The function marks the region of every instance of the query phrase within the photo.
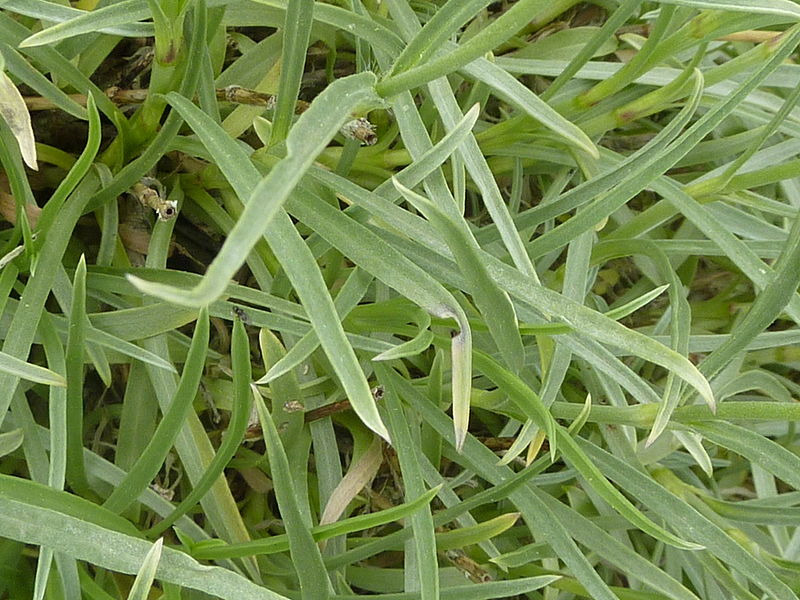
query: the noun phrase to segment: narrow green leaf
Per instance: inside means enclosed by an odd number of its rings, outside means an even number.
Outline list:
[[[600,28],[584,26],[561,30],[520,49],[512,53],[510,57],[527,58],[533,58],[543,60],[554,59],[569,60],[584,48],[600,32]],[[594,50],[593,57],[603,56],[614,52],[617,48],[617,41],[613,37],[605,39],[601,45]]]
[[[413,338],[373,357],[373,361],[386,361],[409,357],[418,355],[429,347],[433,341],[435,335],[428,328],[430,324],[430,318],[428,314],[420,311],[417,320],[417,333]]]
[[[692,423],[691,427],[705,438],[723,447],[733,451],[745,457],[752,462],[761,466],[766,470],[795,488],[800,488],[800,459],[795,454],[766,437],[742,426],[720,421],[721,422]]]
[[[664,58],[664,53],[669,46],[668,37],[675,12],[675,7],[667,5],[659,10],[656,17],[649,30],[648,35],[641,47],[618,71],[608,78],[601,81],[575,98],[572,103],[585,108],[593,106],[602,100],[620,91],[632,82],[660,59]],[[693,61],[687,65],[690,71],[698,65]],[[666,86],[660,90],[653,93],[660,93],[668,88]],[[681,77],[675,79],[676,83],[680,81]],[[698,52],[696,58],[702,53]]]
[[[163,538],[159,538],[153,544],[151,548],[146,554],[141,567],[127,596],[128,600],[147,600],[155,577],[157,568],[161,558],[163,546]]]
[[[450,40],[453,34],[457,33],[464,23],[475,15],[489,4],[489,0],[468,0],[466,1],[446,3],[438,9],[417,34],[405,47],[395,60],[392,69],[392,74],[398,74],[428,60],[440,49],[441,45]]]
[[[431,46],[426,50],[418,51],[416,41],[423,36],[423,43],[427,43],[425,27],[409,42],[412,51],[397,58],[401,66],[377,86],[379,93],[388,96],[419,86],[456,70],[490,51],[501,44],[547,9],[549,3],[545,0],[520,0],[470,39],[453,49],[447,47],[445,36],[449,35],[448,31],[456,22],[435,22],[432,27]],[[440,54],[429,60],[424,59],[435,50]],[[446,52],[440,52],[443,45]],[[421,60],[425,62],[416,66]]]
[[[54,553],[52,549],[44,547],[40,549],[40,553],[37,561],[36,574],[34,585],[33,600],[42,600],[46,591],[48,579],[51,571]]]
[[[138,537],[138,532],[126,521],[86,501],[82,501],[75,511],[63,499],[77,498],[63,492],[55,492],[54,502],[43,507],[37,500],[45,486],[24,490],[28,495],[10,497],[5,493],[7,476],[0,476],[0,524],[4,537],[29,544],[42,545],[102,568],[129,574],[136,574],[153,544]],[[287,600],[286,597],[254,583],[227,568],[202,565],[182,552],[164,547],[156,575],[161,581],[175,584],[227,600]],[[95,511],[101,511],[127,524],[126,532],[118,532],[115,528],[96,523],[92,516]]]
[[[174,523],[204,496],[223,472],[225,468],[240,446],[246,432],[251,413],[253,391],[251,389],[251,370],[249,350],[249,341],[242,320],[235,318],[231,349],[231,360],[233,371],[233,381],[234,391],[233,408],[228,428],[223,436],[222,441],[213,458],[200,478],[195,481],[192,489],[170,515],[149,530],[149,535],[159,535]]]
[[[641,308],[659,296],[670,287],[668,283],[657,287],[650,291],[614,309],[608,310],[605,314],[609,319],[619,320],[628,316],[640,308]]]
[[[451,211],[439,207],[429,200],[410,190],[395,180],[395,185],[404,197],[430,220],[443,235],[468,284],[475,301],[504,360],[512,371],[517,372],[521,369],[524,361],[524,350],[518,328],[516,313],[507,293],[499,288],[489,275],[487,270],[480,257],[478,245],[464,220],[456,220]]]
[[[563,139],[564,143],[587,153],[590,157],[597,158],[599,154],[598,148],[581,128],[565,118],[505,70],[486,59],[479,59],[464,66],[461,70],[469,76],[491,87],[494,93],[540,123],[558,136]]]
[[[62,516],[69,516],[80,520],[88,524],[96,525],[110,531],[118,532],[138,537],[139,533],[135,526],[125,519],[93,503],[78,496],[32,481],[8,475],[0,475],[0,499],[4,502],[19,502],[30,508],[51,512],[56,512]],[[15,515],[6,513],[13,520],[19,517]],[[51,531],[50,535],[57,535],[58,531]],[[4,530],[6,537],[8,532]]]
[[[606,559],[614,562],[619,569],[653,589],[675,600],[699,600],[697,595],[667,573],[656,566],[646,555],[640,554],[597,525],[574,509],[549,495],[536,490],[535,492],[543,501],[561,520],[575,539],[595,552],[603,555]],[[508,561],[509,566],[517,566],[517,560]],[[520,557],[525,553],[519,552]]]
[[[402,503],[387,509],[376,512],[359,515],[328,524],[310,528],[315,541],[323,541],[334,537],[368,529],[404,519],[431,502],[439,491],[438,487],[427,491],[414,500]],[[283,534],[268,537],[241,544],[228,544],[221,546],[216,543],[205,545],[201,542],[193,547],[192,554],[195,558],[207,560],[217,560],[227,558],[237,558],[251,555],[276,553],[285,551],[289,549],[288,536]]]
[[[388,421],[395,441],[395,447],[403,478],[406,498],[424,494],[424,483],[417,454],[418,448],[412,437],[404,410],[392,379],[388,377],[389,367],[381,363],[376,363],[376,374],[385,387],[385,399],[387,406]],[[413,543],[416,571],[413,576],[413,589],[419,591],[421,600],[431,600],[439,598],[440,586],[433,521],[429,507],[425,506],[410,516],[411,526],[414,532]]]
[[[63,376],[49,369],[23,361],[0,351],[0,371],[30,381],[47,385],[65,387],[67,383]]]
[[[592,398],[590,393],[587,393],[583,406],[581,410],[573,421],[569,426],[566,433],[574,437],[579,433],[588,420],[591,412],[592,404]]]
[[[558,438],[556,434],[556,423],[549,411],[541,402],[538,394],[516,375],[503,368],[488,355],[477,350],[473,350],[473,357],[476,368],[490,379],[512,399],[537,426],[546,432],[550,445],[551,460],[555,458],[558,444]]]
[[[669,282],[671,342],[673,349],[683,355],[688,354],[689,349],[688,345],[691,319],[691,309],[683,291],[683,285],[675,272],[669,259],[661,249],[648,240],[636,239],[622,243],[610,242],[605,251],[619,250],[621,256],[636,253],[645,256],[653,262],[662,278]],[[674,372],[668,375],[661,402],[646,445],[651,445],[665,429],[671,417],[681,400],[681,387],[676,380]],[[698,447],[689,442],[690,446],[699,451]]]
[[[680,549],[687,550],[703,550],[703,545],[681,539],[653,522],[642,514],[626,497],[609,483],[598,468],[594,464],[584,453],[573,437],[559,426],[558,431],[559,447],[566,460],[579,471],[588,484],[611,506],[622,516],[636,527],[655,538]]]
[[[89,486],[86,476],[83,452],[84,377],[84,355],[86,320],[86,267],[85,258],[82,254],[74,275],[69,326],[66,347],[67,402],[66,406],[67,460],[67,479],[73,488],[84,494],[88,491]]]
[[[633,466],[584,440],[578,440],[585,453],[606,475],[628,492],[637,497],[647,497],[649,508],[668,522],[679,531],[690,533],[692,539],[713,551],[715,557],[729,564],[745,577],[763,589],[777,600],[796,600],[796,595],[762,562],[755,557],[716,525],[704,517],[682,499],[670,493],[647,474],[642,473]]]
[[[73,11],[78,14],[73,18],[53,25],[29,37],[21,43],[19,47],[31,47],[47,45],[52,45],[62,40],[82,34],[93,32],[135,22],[150,17],[146,4],[141,0],[124,0],[121,2],[90,11]],[[14,3],[6,7],[13,10]]]
[[[8,432],[0,434],[0,457],[5,456],[15,451],[22,444],[24,437],[21,427]]]
[[[195,397],[204,370],[209,334],[209,323],[207,311],[203,309],[197,321],[193,338],[186,360],[180,382],[170,403],[159,424],[143,452],[126,476],[125,480],[118,485],[104,503],[104,507],[113,512],[120,513],[133,503],[158,473],[168,453],[177,439],[182,425]]]
[[[560,580],[562,576],[554,575],[542,575],[534,577],[526,577],[504,581],[493,581],[480,584],[474,584],[443,587],[438,597],[442,600],[485,600],[496,599],[500,600],[510,598],[538,590]],[[380,600],[418,600],[421,596],[416,592],[407,592],[376,595]],[[340,600],[360,600],[364,596],[359,595],[341,594],[336,597]]]
[[[794,20],[800,20],[800,10],[795,3],[787,0],[757,0],[753,1],[745,0],[660,0],[660,3],[703,9],[743,12],[750,14],[770,14],[790,18]]]
[[[88,94],[94,95],[99,109],[119,128],[124,130],[125,119],[121,112],[108,97],[104,95],[103,91],[72,63],[54,48],[47,46],[23,49],[22,54],[32,59],[36,64],[40,64],[45,71],[58,73],[65,83],[79,90],[86,90]],[[31,34],[30,30],[6,12],[1,12],[0,17],[0,31],[6,43],[13,47],[17,47],[20,42]],[[23,13],[28,8],[33,5],[44,6],[49,9],[74,10],[43,0],[11,0],[17,12]]]
[[[48,400],[49,436],[50,459],[48,469],[47,482],[50,487],[59,490],[63,490],[66,478],[68,454],[67,399],[67,390],[63,388],[57,389],[50,389]],[[46,313],[43,317],[43,344],[48,364],[59,371],[66,372],[66,359],[64,349],[60,341],[51,327],[50,317]],[[36,578],[34,586],[34,600],[43,600],[55,553],[51,548],[41,548],[36,570]]]
[[[270,368],[266,374],[254,383],[264,385],[286,373],[300,364],[319,347],[319,339],[314,330],[312,329],[290,348],[288,352]],[[363,298],[372,280],[363,270],[355,268],[334,300],[334,305],[340,320],[344,319]]]
[[[177,111],[170,111],[158,132],[143,151],[133,160],[129,162],[116,173],[111,181],[104,184],[103,189],[91,199],[90,208],[95,209],[114,199],[119,195],[126,192],[153,168],[163,155],[165,150],[176,137],[183,123],[181,116]],[[198,84],[204,52],[199,49],[204,48],[206,43],[207,11],[205,0],[194,0],[193,4],[191,33],[186,53],[188,57],[178,91],[179,95],[186,98],[194,97]],[[126,119],[120,117],[120,123],[127,123]],[[107,8],[117,8],[119,3]]]
[[[568,82],[573,79],[580,70],[611,37],[615,35],[617,31],[640,6],[640,2],[636,0],[624,0],[613,13],[609,15],[596,35],[576,53],[572,55],[568,64],[556,77],[542,95],[542,100],[547,100],[552,97]]]
[[[407,188],[413,188],[423,182],[426,178],[443,164],[469,137],[480,114],[480,105],[474,104],[464,115],[454,127],[448,128],[447,132],[440,140],[393,177],[380,184],[373,192],[392,201],[402,196],[394,185],[395,180]],[[318,170],[312,170],[310,174],[330,187],[335,190],[336,186],[332,181],[344,179],[324,171]]]
[[[676,162],[682,155],[669,152],[677,148],[685,148],[687,153],[696,138],[691,135],[702,120],[710,125],[707,112],[692,128],[677,139],[672,145],[662,149],[659,143],[666,143],[671,139],[668,134],[677,135],[684,124],[689,122],[699,105],[702,96],[703,80],[701,72],[695,69],[692,75],[694,84],[689,99],[679,113],[663,131],[664,137],[658,140],[654,139],[649,152],[638,155],[636,161],[631,157],[630,162],[636,164],[636,168],[624,172],[624,177],[614,186],[601,193],[580,212],[567,221],[533,240],[526,249],[534,257],[541,256],[562,246],[577,234],[591,229],[621,207],[632,197],[643,189],[651,180],[664,172]],[[727,102],[727,106],[731,111],[736,104]],[[706,132],[713,127],[702,129]],[[608,174],[608,180],[612,179],[612,175]],[[719,110],[713,114],[719,115]]]
[[[304,432],[304,412],[287,410],[287,405],[277,402],[273,407],[273,418],[280,422],[280,432],[283,439],[295,440],[299,445],[308,432]],[[259,331],[258,341],[264,366],[268,369],[286,355],[286,350],[280,339],[270,330],[263,328]],[[290,371],[269,384],[269,390],[273,400],[277,398],[301,398],[303,394],[300,389],[300,384],[296,372]]]
[[[281,30],[282,38],[282,44],[281,65],[279,87],[270,137],[270,146],[285,140],[290,129],[305,67],[307,50],[311,29],[315,4],[314,0],[295,0],[288,3],[284,24]]]
[[[693,364],[684,357],[641,333],[627,328],[603,315],[538,284],[515,269],[484,252],[482,256],[493,279],[523,305],[531,306],[545,315],[552,315],[569,324],[571,328],[584,334],[673,370],[676,374],[698,390],[708,404],[713,402],[713,394],[707,381]],[[392,238],[392,255],[410,257],[442,280],[461,285],[461,277],[454,272],[455,266],[450,262],[446,267],[438,255],[423,250],[417,245],[399,243],[399,239]],[[405,211],[350,184],[347,190],[350,198],[381,218]],[[352,239],[358,239],[363,243],[369,232],[363,228],[349,236],[341,235],[343,224],[336,229],[342,239],[332,243],[346,255],[368,270],[364,263],[354,257],[359,250],[360,244],[354,244]],[[309,224],[315,214],[328,210],[331,214],[324,220],[319,218],[312,225],[315,230],[322,231],[325,223],[331,223],[338,218],[347,219],[337,210],[326,209],[320,201],[315,211],[308,211],[299,218]],[[409,220],[407,232],[410,236],[424,235]],[[323,234],[330,242],[337,232]],[[369,256],[387,252],[376,248]],[[383,237],[387,239],[392,237],[388,233]],[[412,298],[410,293],[403,292],[406,296]],[[375,272],[377,278],[385,277]]]
[[[54,103],[58,108],[79,119],[87,119],[87,110],[73,99],[46,77],[10,45],[6,43],[0,43],[0,51],[5,61],[8,72],[30,87],[41,95]]]
[[[60,210],[67,198],[90,169],[99,149],[102,135],[100,116],[95,103],[94,95],[90,93],[87,98],[87,111],[89,119],[89,130],[86,145],[83,151],[43,208],[38,223],[37,230],[40,234],[36,244],[41,246],[47,238],[47,233],[52,226]]]
[[[567,191],[549,203],[543,203],[520,214],[515,220],[517,227],[524,229],[532,228],[538,225],[596,199],[606,196],[617,187],[631,179],[631,174],[645,168],[656,158],[663,155],[664,150],[677,138],[690,119],[700,100],[703,90],[703,78],[698,75],[694,78],[695,84],[689,100],[679,113],[642,148],[617,162],[615,166]],[[475,235],[480,242],[490,235],[495,235],[490,225]],[[599,216],[595,223],[601,220]]]
[[[788,235],[788,240],[775,264],[770,283],[757,295],[750,309],[741,321],[735,325],[728,339],[708,356],[700,365],[700,370],[709,376],[714,375],[760,333],[779,317],[794,296],[800,283],[800,271],[797,267],[800,257],[800,217],[795,217],[792,227]]]
[[[777,506],[773,507],[769,506],[752,505],[748,501],[732,502],[724,501],[708,496],[700,495],[701,500],[714,510],[718,514],[726,519],[743,523],[752,523],[766,525],[786,525],[795,527],[800,520],[800,508],[796,507]]]
[[[441,552],[451,549],[462,548],[469,545],[476,544],[500,535],[509,529],[518,521],[520,513],[508,513],[493,518],[473,526],[460,528],[436,534],[436,542],[437,550]]]
[[[567,565],[592,597],[601,600],[616,600],[615,596],[568,534],[564,525],[531,491],[530,482],[524,475],[539,473],[533,464],[515,476],[507,467],[498,467],[496,455],[475,439],[467,437],[461,454],[468,462],[469,468],[495,485],[504,488],[502,498],[509,498],[521,512],[525,520],[531,524],[531,528],[548,541],[558,557]],[[446,440],[451,444],[455,442],[452,426],[449,419],[410,383],[403,378],[392,374],[393,381],[404,399]],[[543,461],[542,466],[548,464]]]
[[[294,486],[287,457],[272,419],[259,395],[256,401],[256,406],[264,435],[264,439],[271,467],[276,497],[286,529],[291,557],[300,583],[301,593],[304,600],[323,600],[331,596],[331,585],[319,550],[309,530],[310,525],[303,516],[296,503]]]
[[[97,344],[98,345],[120,353],[136,360],[153,365],[157,367],[168,371],[175,372],[175,367],[167,360],[134,344],[95,328],[92,327],[87,330],[87,340]]]
[[[471,333],[466,315],[453,296],[442,285],[368,229],[350,219],[340,211],[313,195],[300,190],[299,197],[302,201],[293,202],[290,209],[293,214],[312,228],[356,264],[435,316],[455,319],[459,325],[460,331],[453,340],[452,352],[453,360],[453,406],[458,418],[456,426],[465,435],[468,421],[471,380]]]
[[[518,81],[505,70],[482,57],[462,67],[462,71],[470,77],[489,85],[497,95],[517,108],[537,120],[563,138],[565,142],[583,150],[593,157],[598,155],[597,148],[586,134],[578,127],[551,108],[527,87]],[[397,54],[403,49],[404,45],[395,32],[375,22],[338,7],[325,4],[316,4],[314,18],[350,32],[368,41],[373,47],[377,47],[391,55]],[[253,0],[258,3],[283,9],[288,5],[287,0]],[[458,46],[448,42],[443,45],[445,49],[451,51]]]
[[[165,303],[152,303],[144,306],[107,312],[93,313],[88,315],[90,322],[94,328],[107,334],[126,341],[143,339],[167,332],[192,322],[198,318],[199,309],[172,305]]]
[[[245,205],[245,209],[199,285],[190,291],[181,290],[132,277],[131,281],[142,291],[185,306],[205,306],[221,295],[236,270],[242,265],[253,246],[266,232],[268,236],[278,232],[270,224],[315,158],[346,120],[351,112],[361,105],[378,102],[372,88],[375,75],[364,73],[336,81],[320,94],[292,129],[286,141],[287,155],[263,178],[242,149],[209,117],[185,98],[172,92],[166,98],[197,133]]]
[[[436,317],[447,318],[452,313],[459,313],[466,323],[466,316],[451,293],[433,277],[367,228],[313,194],[301,189],[297,200],[288,207],[291,213],[315,231],[350,260]]]

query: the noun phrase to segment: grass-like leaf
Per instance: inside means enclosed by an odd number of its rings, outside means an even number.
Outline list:
[[[145,3],[141,0],[127,0],[112,6],[108,6],[90,11],[74,11],[74,17],[52,26],[33,35],[22,42],[21,46],[26,47],[49,45],[71,37],[86,33],[112,28],[116,26],[135,22],[150,16]],[[65,10],[64,15],[69,14]]]
[[[797,599],[797,435],[800,351],[798,137],[798,8],[789,0],[670,0],[651,6],[632,0],[594,4],[524,0],[499,8],[486,0],[312,2],[308,0],[75,0],[0,0],[0,64],[21,94],[15,109],[30,115],[40,172],[26,168],[13,131],[0,125],[0,436],[0,496],[0,596],[124,599],[197,594],[222,598],[486,598],[574,596],[606,600]],[[170,526],[180,547],[150,543]],[[261,430],[247,407],[257,401]]]
[[[0,49],[8,71],[64,111],[78,118],[87,119],[87,110],[43,75],[21,55],[8,44],[0,44]]]
[[[169,408],[145,449],[122,483],[118,485],[104,503],[104,507],[111,511],[119,513],[123,511],[134,502],[144,488],[150,483],[161,468],[166,456],[179,434],[180,426],[196,395],[204,367],[209,335],[209,324],[207,312],[203,309],[198,319],[190,350],[187,356],[181,379]]]
[[[315,332],[311,330],[296,343],[279,361],[272,365],[266,374],[254,383],[259,384],[266,384],[296,367],[318,348],[320,342]],[[362,299],[367,290],[367,286],[371,283],[371,278],[362,271],[354,270],[341,289],[334,301],[338,316],[343,319]]]
[[[379,363],[376,367],[376,373],[386,385],[386,392],[388,420],[396,445],[400,465],[405,483],[406,494],[413,496],[422,494],[424,490],[424,482],[416,453],[416,446],[413,441],[402,404],[391,379],[388,375],[388,367]],[[410,516],[411,526],[414,532],[413,544],[416,572],[408,575],[412,589],[419,590],[422,600],[438,598],[440,594],[440,582],[432,517],[428,507],[423,507]]]
[[[513,526],[519,518],[519,513],[508,513],[470,527],[461,528],[442,533],[436,537],[437,551],[444,551],[455,548],[460,548],[486,540],[499,535]]]
[[[327,324],[319,329],[328,333],[319,339],[333,362],[361,417],[378,433],[385,436],[387,432],[376,412],[368,388],[352,352],[342,352],[341,348],[349,348],[335,314],[333,304],[307,249],[286,216],[279,213],[281,206],[326,140],[333,135],[344,121],[348,112],[357,106],[374,100],[371,84],[374,78],[366,74],[341,81],[341,85],[333,86],[325,93],[334,103],[343,101],[335,112],[326,112],[324,101],[304,114],[287,139],[287,157],[256,185],[258,172],[244,152],[226,136],[219,126],[180,96],[175,95],[168,97],[199,130],[201,137],[245,202],[245,210],[200,285],[189,292],[137,279],[131,279],[142,290],[180,304],[192,306],[206,305],[220,295],[227,285],[229,276],[244,262],[244,257],[257,240],[265,233],[283,256],[287,270],[300,286],[299,291],[306,304],[317,307],[312,320]],[[257,200],[271,192],[266,213]],[[277,214],[277,222],[270,223]]]
[[[70,496],[62,492],[54,504],[47,507],[31,502],[29,498],[8,497],[5,493],[0,493],[2,529],[5,537],[26,543],[45,545],[74,557],[102,567],[125,573],[136,574],[151,548],[151,543],[132,534],[123,533],[86,519],[87,510],[82,504],[77,511],[78,517],[70,513],[63,503]],[[266,589],[225,568],[204,566],[179,551],[164,548],[156,577],[162,580],[215,595],[226,600],[256,599],[285,600],[285,596]],[[36,491],[26,490],[28,494]]]
[[[232,343],[232,359],[234,392],[233,407],[229,428],[225,433],[223,440],[214,457],[200,478],[195,482],[192,490],[180,503],[173,512],[152,528],[149,533],[154,536],[160,534],[173,524],[207,493],[215,481],[221,474],[241,443],[250,418],[252,404],[251,375],[246,334],[242,322],[237,319],[234,323]],[[205,324],[203,333],[207,335],[207,324]]]
[[[22,429],[18,428],[0,435],[0,456],[4,456],[14,451],[22,444],[24,435]]]
[[[31,381],[48,385],[65,387],[67,384],[65,378],[61,375],[49,369],[23,361],[10,355],[4,353],[0,353],[0,371],[6,372],[10,375]]]
[[[305,66],[306,52],[312,25],[315,2],[311,0],[298,0],[289,3],[282,32],[282,45],[281,66],[279,87],[270,139],[271,143],[281,142],[285,139],[290,128]]]
[[[304,208],[301,202],[291,208],[292,212],[362,268],[436,316],[456,319],[460,332],[453,338],[452,351],[453,373],[453,408],[460,439],[465,435],[468,424],[471,374],[471,332],[466,315],[454,297],[440,284],[369,230],[349,219],[325,203],[308,194],[309,203]]]
[[[10,326],[2,349],[5,353],[22,360],[27,356],[34,338],[37,326],[54,277],[69,239],[69,233],[82,213],[83,208],[89,199],[88,195],[98,183],[96,179],[90,178],[85,180],[65,203],[59,219],[50,229],[54,241],[43,248],[38,261],[39,276],[28,283],[22,296],[19,309],[15,314]],[[0,372],[0,419],[4,418],[19,381],[18,376],[5,372]]]
[[[296,504],[294,496],[294,488],[287,458],[271,416],[267,411],[263,401],[259,398],[256,405],[276,485],[276,492],[286,528],[289,547],[300,584],[303,598],[329,598],[331,585],[324,566],[320,552],[309,530],[308,524]]]
[[[128,594],[128,600],[146,600],[149,594],[161,556],[163,547],[163,538],[158,538],[146,555],[141,567],[137,574],[135,581]]]
[[[85,257],[81,256],[74,278],[66,349],[67,401],[66,423],[67,443],[66,451],[67,461],[67,478],[72,486],[85,492],[88,486],[83,459],[83,413],[84,353],[86,318],[86,268]]]
[[[588,442],[581,442],[581,446],[603,471],[608,476],[619,483],[631,493],[639,494],[646,493],[651,499],[650,507],[672,523],[675,528],[692,532],[692,537],[707,548],[714,548],[714,555],[734,567],[743,575],[761,587],[776,599],[795,599],[795,595],[774,573],[745,550],[722,530],[710,521],[706,519],[680,499],[658,485],[654,480],[601,449]]]
[[[702,9],[736,11],[741,12],[779,15],[789,17],[795,20],[800,18],[800,11],[794,3],[783,0],[759,0],[755,2],[746,2],[742,0],[663,0],[663,4],[672,4]]]
[[[189,292],[138,279],[131,279],[139,289],[172,302],[188,306],[203,306],[218,298],[228,283],[229,278],[244,261],[247,254],[258,239],[268,231],[270,223],[315,157],[345,121],[349,112],[362,105],[377,101],[371,86],[375,78],[368,73],[340,81],[328,89],[318,101],[318,110],[311,109],[302,116],[286,141],[288,155],[273,168],[268,176],[262,178],[242,148],[233,142],[216,123],[179,94],[169,94],[167,99],[193,127],[239,194],[245,208],[222,249],[211,265],[201,284]],[[333,112],[326,110],[328,105],[335,105],[338,109]],[[265,206],[263,198],[269,199]]]
[[[423,506],[427,505],[436,495],[439,490],[435,488],[427,491],[418,498],[381,511],[360,515],[325,525],[319,525],[312,528],[311,533],[316,541],[322,541],[338,536],[378,526],[405,518]],[[284,534],[236,545],[226,545],[222,546],[216,543],[198,544],[192,550],[192,555],[199,559],[235,558],[255,554],[265,554],[284,551],[289,549],[288,536]]]
[[[444,206],[440,208],[436,204],[405,187],[395,180],[395,185],[402,195],[435,225],[447,242],[472,291],[473,296],[506,363],[515,371],[521,369],[524,359],[524,351],[518,328],[516,315],[508,295],[497,287],[489,275],[479,255],[477,243],[471,235],[465,223],[452,215],[452,211],[447,211]]]

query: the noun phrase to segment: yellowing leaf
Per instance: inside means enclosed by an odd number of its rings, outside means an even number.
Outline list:
[[[23,98],[10,78],[4,73],[0,73],[0,114],[10,128],[18,143],[25,164],[34,170],[38,170],[36,156],[35,141],[31,124],[30,116]]]

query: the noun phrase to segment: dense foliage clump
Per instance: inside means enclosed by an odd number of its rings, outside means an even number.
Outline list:
[[[800,464],[798,445],[800,227],[799,7],[789,0],[611,0],[589,4],[570,0],[78,0],[0,0],[0,493],[0,599],[168,599],[499,598],[626,600],[798,599],[800,585]]]

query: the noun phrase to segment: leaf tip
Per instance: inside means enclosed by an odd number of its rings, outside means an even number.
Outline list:
[[[210,298],[202,291],[197,288],[188,291],[168,285],[146,280],[131,274],[126,274],[126,279],[138,290],[143,293],[177,305],[184,306],[190,308],[203,308],[207,306],[217,298]]]
[[[35,46],[39,45],[36,37],[36,33],[26,38],[20,42],[17,46],[19,48],[35,47]]]
[[[712,414],[716,415],[717,408],[717,404],[710,386],[706,380],[705,384],[700,391],[703,398]]]
[[[395,188],[402,193],[411,191],[403,185],[396,176],[392,176],[391,181]]]
[[[649,448],[660,436],[663,430],[652,429],[645,442],[644,447]]]
[[[473,127],[479,115],[481,108],[480,102],[476,102],[476,103],[472,105],[465,115],[465,117],[470,123],[471,121],[470,129]]]
[[[388,431],[384,425],[380,420],[374,427],[370,426],[371,429],[382,438],[389,444],[392,445],[392,440],[390,435]]]
[[[693,551],[705,550],[707,548],[704,545],[686,541],[685,540],[681,548],[686,550]]]
[[[461,454],[466,438],[467,431],[456,425],[454,432],[455,450]]]
[[[270,383],[274,378],[269,371],[264,376],[257,380],[253,382],[254,384],[259,385],[266,385]]]

